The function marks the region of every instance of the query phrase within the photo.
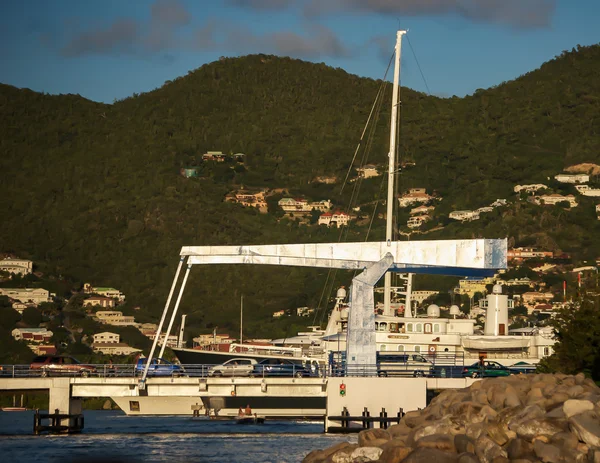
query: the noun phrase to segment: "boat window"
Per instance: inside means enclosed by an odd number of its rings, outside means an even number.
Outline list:
[[[446,348],[445,347],[444,352],[449,352],[449,350],[450,349]]]
[[[544,347],[544,356],[546,356],[550,355],[550,351],[549,347]]]
[[[440,331],[440,325],[438,324],[434,324],[433,327],[433,332],[435,333],[439,333]]]
[[[398,324],[396,323],[390,323],[390,332],[398,333]]]
[[[430,323],[425,323],[424,327],[425,333],[432,333],[432,324]]]
[[[400,352],[404,352],[404,346],[402,345],[398,345],[398,351]]]
[[[416,324],[416,331],[418,332],[422,332],[422,324],[418,323],[420,324]]]
[[[403,323],[399,323],[399,332],[404,333],[405,331],[405,324]]]
[[[377,321],[375,324],[375,330],[377,331],[379,328],[379,324]]]
[[[387,329],[387,323],[383,322],[379,324],[379,330],[382,331],[386,331]]]
[[[413,331],[413,327],[412,323],[408,323],[407,326],[407,332],[411,332]]]
[[[415,346],[414,351],[417,352],[421,352],[421,347],[419,346]]]
[[[387,350],[387,346],[384,344],[382,344],[380,348],[381,351],[385,351]]]

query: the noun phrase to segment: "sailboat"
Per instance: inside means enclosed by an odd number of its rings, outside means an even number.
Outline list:
[[[393,353],[398,358],[410,358],[417,363],[426,365],[430,363],[471,364],[483,357],[496,360],[507,366],[524,361],[535,364],[543,357],[551,354],[554,342],[548,329],[514,335],[508,333],[508,309],[512,307],[512,301],[505,296],[500,285],[494,286],[494,290],[482,303],[487,309],[485,329],[483,335],[477,335],[475,331],[476,319],[464,318],[457,305],[450,308],[450,318],[440,317],[440,308],[436,305],[429,305],[426,315],[420,317],[413,309],[411,301],[412,274],[403,275],[405,282],[404,289],[400,291],[405,298],[403,315],[399,316],[392,306],[391,272],[386,272],[384,279],[384,300],[383,313],[375,316],[376,343],[378,352],[384,356]],[[300,363],[326,363],[331,352],[343,352],[346,348],[346,331],[350,307],[347,298],[346,290],[342,287],[337,291],[336,302],[324,331],[315,326],[311,332],[301,333],[294,337],[271,341],[273,346],[260,346],[245,344],[231,344],[228,352],[194,349],[172,349],[183,364],[217,364],[233,358],[249,357],[259,361],[270,358],[288,358]],[[397,139],[400,116],[400,74],[402,38],[407,31],[399,30],[396,37],[388,161],[388,186],[386,206],[386,241],[393,241],[394,180],[397,173]]]

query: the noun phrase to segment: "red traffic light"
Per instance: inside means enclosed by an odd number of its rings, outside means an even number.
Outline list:
[[[346,385],[343,383],[341,383],[340,386],[340,390],[344,390],[346,389]]]

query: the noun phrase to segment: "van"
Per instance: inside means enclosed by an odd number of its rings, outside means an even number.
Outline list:
[[[425,358],[422,354],[409,352],[399,353],[389,353],[377,352],[377,374],[382,377],[391,376],[404,376],[419,377],[430,376],[433,366],[432,362]]]

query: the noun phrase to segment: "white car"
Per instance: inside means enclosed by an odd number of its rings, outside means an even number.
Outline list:
[[[216,365],[209,370],[209,376],[217,377],[224,376],[250,376],[256,363],[256,360],[247,358],[235,358],[227,361],[220,365]]]

